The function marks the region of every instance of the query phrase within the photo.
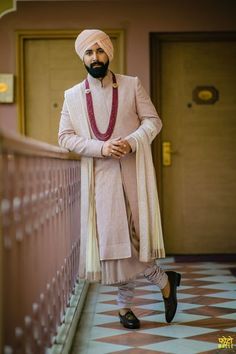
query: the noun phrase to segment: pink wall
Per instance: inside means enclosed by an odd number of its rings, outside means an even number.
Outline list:
[[[17,1],[17,12],[13,12],[6,15],[0,20],[0,42],[1,46],[0,73],[16,73],[16,52],[15,31],[21,29],[76,29],[93,28],[126,29],[126,74],[139,76],[145,88],[149,90],[150,81],[149,52],[149,32],[180,32],[203,31],[236,31],[236,0],[177,0],[113,1]],[[0,104],[0,125],[17,131],[17,109],[16,104]]]

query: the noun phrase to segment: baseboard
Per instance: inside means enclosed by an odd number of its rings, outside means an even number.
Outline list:
[[[58,329],[57,334],[55,337],[54,343],[52,347],[46,350],[46,354],[67,354],[70,352],[72,345],[74,336],[75,336],[77,325],[80,318],[86,297],[89,287],[89,282],[85,281],[79,281],[75,287],[75,291],[70,300],[70,304],[66,311],[62,325]]]

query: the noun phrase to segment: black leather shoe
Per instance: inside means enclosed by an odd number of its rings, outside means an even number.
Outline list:
[[[128,310],[125,315],[121,315],[119,312],[120,323],[126,328],[132,329],[136,329],[140,327],[140,322],[138,318],[137,318],[131,310]]]
[[[180,274],[172,271],[166,271],[170,285],[170,294],[168,298],[163,297],[165,306],[165,317],[167,322],[170,323],[173,319],[175,315],[177,307],[177,288],[180,284],[181,276]]]

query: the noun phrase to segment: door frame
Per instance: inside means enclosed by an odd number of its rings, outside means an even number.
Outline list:
[[[18,122],[18,128],[19,132],[25,135],[26,133],[25,100],[25,45],[27,40],[31,39],[35,40],[40,39],[75,39],[82,30],[20,30],[16,32],[16,43],[17,47],[16,52],[17,53],[16,58],[17,86],[16,84],[17,94],[17,100]],[[118,40],[119,52],[119,65],[120,67],[119,72],[124,75],[125,71],[125,45],[124,41],[125,35],[125,31],[120,29],[103,29],[110,37]]]
[[[149,35],[150,61],[150,93],[152,101],[157,108],[160,116],[163,122],[162,114],[161,99],[161,88],[162,84],[161,77],[161,72],[162,68],[161,63],[161,56],[162,44],[166,42],[187,42],[189,41],[194,42],[219,41],[236,41],[236,32],[230,31],[231,32],[185,32],[150,32]],[[159,196],[160,208],[163,217],[163,196],[162,151],[162,136],[161,131],[155,143],[152,144],[153,159],[156,172]]]

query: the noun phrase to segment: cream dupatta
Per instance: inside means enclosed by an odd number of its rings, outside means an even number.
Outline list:
[[[148,119],[146,119],[144,125],[134,132],[132,135],[136,142],[136,164],[137,184],[138,200],[140,239],[140,250],[139,259],[143,262],[147,262],[151,259],[160,258],[165,258],[165,253],[161,221],[160,211],[157,188],[155,172],[152,157],[149,135],[151,136],[152,132],[155,128],[152,122]]]
[[[80,250],[79,271],[79,275],[82,279],[86,279],[90,281],[99,281],[101,278],[101,271],[96,224],[95,198],[94,185],[94,166],[92,157],[81,156],[81,223]],[[91,139],[91,136],[88,123],[87,116],[84,106],[84,96],[83,98],[84,87],[81,83],[70,90],[66,91],[65,97],[71,114],[71,118],[76,134]],[[83,114],[80,117],[77,113],[78,97],[79,99]]]

